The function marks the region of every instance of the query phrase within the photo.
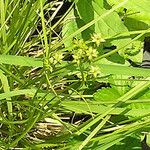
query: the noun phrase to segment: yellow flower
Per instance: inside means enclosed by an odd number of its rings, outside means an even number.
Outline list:
[[[79,65],[80,64],[80,60],[81,56],[79,55],[77,54],[79,53],[73,55],[74,60],[73,61],[77,63]]]
[[[87,49],[88,47],[84,41],[83,39],[77,40],[78,39],[74,40],[75,47],[77,47],[83,49]]]
[[[61,63],[63,58],[64,58],[62,53],[60,52],[58,52],[54,54],[54,60],[55,58],[54,64],[59,63]]]
[[[54,58],[52,57],[50,57],[49,61],[52,65],[54,61]]]
[[[96,49],[91,48],[93,47],[88,47],[90,48],[86,51],[86,54],[89,60],[93,60],[92,59],[97,57],[98,53]]]
[[[96,43],[97,46],[99,46],[101,42],[105,42],[106,41],[102,38],[101,33],[95,33],[90,37],[92,38],[92,42]]]
[[[91,66],[90,71],[90,72],[96,79],[97,76],[100,72],[98,67]]]

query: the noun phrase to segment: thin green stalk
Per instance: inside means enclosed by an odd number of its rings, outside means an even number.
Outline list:
[[[118,39],[120,37],[130,37],[132,35],[140,34],[145,33],[143,34],[148,33],[150,33],[150,30],[147,29],[145,30],[131,31],[125,32],[118,34],[117,34],[113,36],[103,37],[105,40],[108,39]]]
[[[46,32],[46,28],[44,15],[43,10],[44,12],[43,7],[43,2],[44,1],[40,0],[40,4],[41,14],[40,12],[41,17],[42,27],[44,39],[45,50],[45,54],[47,56],[45,56],[47,60],[49,57],[49,48],[47,36]]]
[[[0,69],[0,77],[4,91],[5,92],[10,92],[10,90],[9,83],[7,78]],[[8,102],[7,102],[8,112],[11,117],[12,115],[12,111],[13,113],[12,106],[12,102],[10,102],[8,101],[11,101],[11,97],[7,97],[6,99]]]
[[[77,91],[73,89],[72,90],[76,92],[80,98],[82,98],[85,103],[87,106],[92,117],[94,116],[94,115],[91,110],[90,106],[85,98]],[[72,96],[71,95],[71,97],[72,97]],[[93,119],[94,119],[94,118],[93,117]]]
[[[16,4],[13,8],[11,12],[7,18],[6,18],[5,22],[2,23],[4,24],[1,24],[0,31],[1,32],[9,19],[11,18],[13,13],[17,7],[20,1],[21,0],[18,0]],[[13,3],[13,0],[12,1]]]
[[[6,14],[5,13],[5,5],[3,0],[0,0],[0,24],[3,25],[5,21]],[[1,49],[1,53],[3,53],[7,47],[6,38],[6,27],[5,25],[2,29],[1,33],[0,31],[0,37],[4,40],[0,41],[3,43],[0,43],[4,45],[4,49]]]
[[[79,149],[77,150],[82,150],[85,146],[85,145],[89,144],[88,143],[96,134],[105,124],[109,119],[111,116],[109,115],[105,117],[102,121],[90,134],[82,143],[79,147]]]
[[[33,5],[33,0],[32,0],[28,3],[25,16],[21,25],[18,31],[17,30],[17,35],[15,44],[13,48],[12,54],[19,53],[18,48],[19,43],[20,45],[20,39],[22,38],[23,34],[23,30],[25,27],[26,23],[31,11],[32,3]],[[26,7],[25,4],[24,7]],[[25,2],[27,2],[26,0]]]
[[[45,73],[46,79],[49,87],[56,96],[58,96],[51,83],[48,77],[48,75],[49,74]]]

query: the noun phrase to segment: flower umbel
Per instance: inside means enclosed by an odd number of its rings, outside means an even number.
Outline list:
[[[96,78],[99,73],[100,73],[99,68],[100,67],[97,67],[91,66],[90,71],[91,74]]]
[[[80,55],[77,53],[73,55],[74,60],[73,61],[77,63],[79,66],[80,63],[81,55]]]
[[[92,42],[96,43],[97,46],[99,46],[101,42],[105,42],[106,41],[102,38],[101,33],[95,33],[90,37],[92,38]]]
[[[94,49],[90,46],[88,50],[87,49],[86,54],[89,60],[91,61],[92,59],[97,57],[98,53],[96,49]]]
[[[63,54],[60,52],[58,52],[54,54],[54,58],[56,62],[55,61],[55,65],[57,63],[61,63],[63,58]]]
[[[76,47],[83,49],[87,49],[88,47],[84,41],[82,40],[84,39],[76,40],[78,39],[74,40],[74,43]]]

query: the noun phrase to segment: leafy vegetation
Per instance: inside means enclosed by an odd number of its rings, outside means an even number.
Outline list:
[[[42,0],[10,0],[0,0],[0,107],[0,149],[11,149],[15,148],[26,149],[33,149],[88,150],[114,150],[121,150],[142,149],[141,145],[143,138],[149,145],[150,109],[150,70],[145,68],[140,67],[142,62],[144,37],[149,37],[150,28],[149,30],[150,21],[148,16],[150,15],[150,4],[148,0],[78,0],[62,1],[54,0],[50,2]]]

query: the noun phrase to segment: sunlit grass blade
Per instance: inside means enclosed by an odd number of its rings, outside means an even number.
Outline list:
[[[92,138],[93,137],[94,137],[97,132],[102,128],[109,119],[111,116],[107,115],[109,116],[107,116],[103,119],[99,125],[97,125],[97,126],[90,134],[83,142],[79,147],[79,150],[82,150],[85,146]]]

